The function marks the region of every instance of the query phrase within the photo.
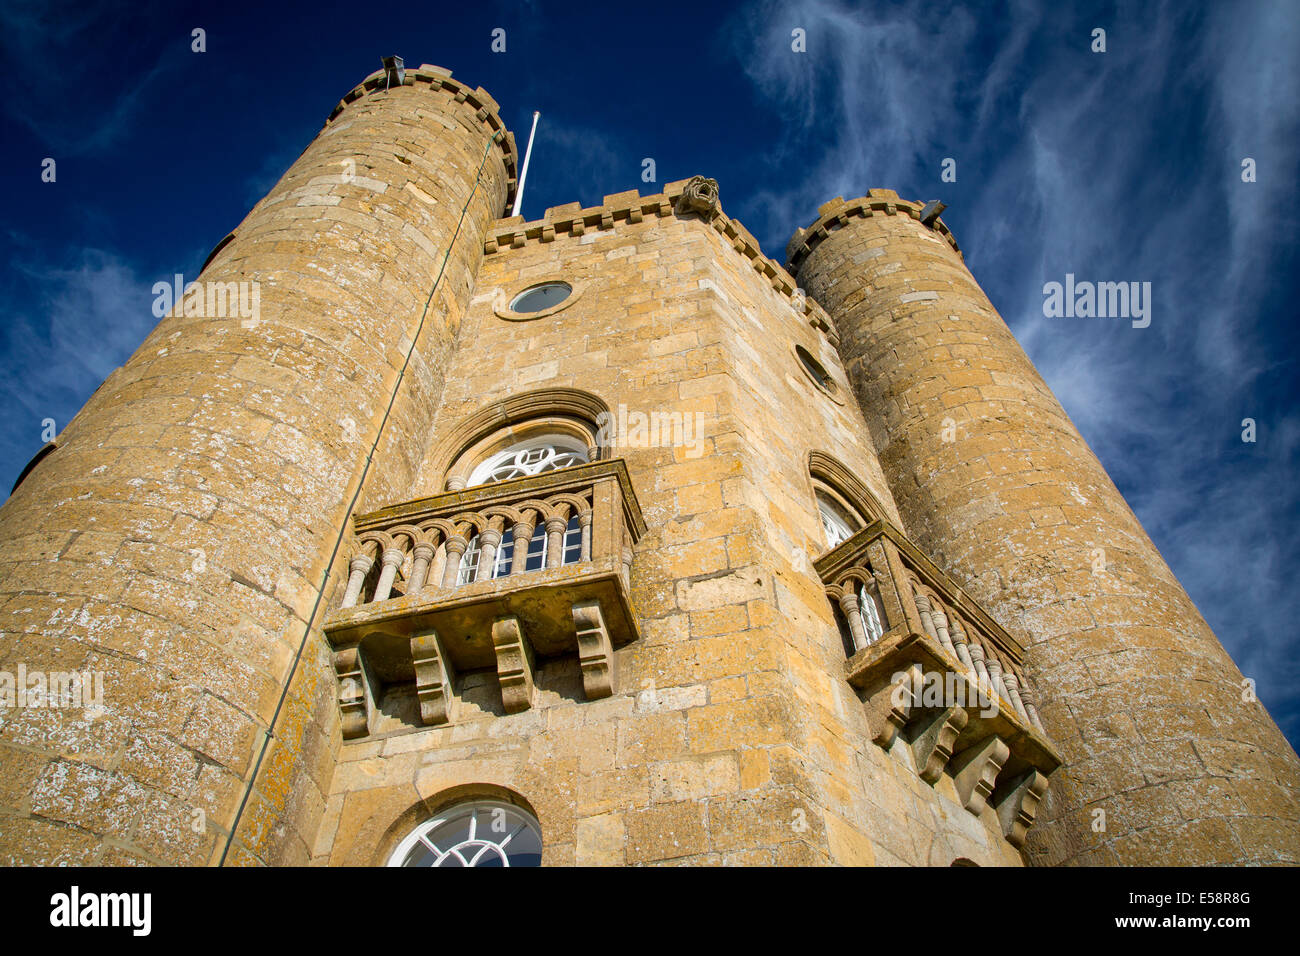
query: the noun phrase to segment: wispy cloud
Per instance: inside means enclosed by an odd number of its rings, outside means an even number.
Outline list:
[[[174,43],[162,49],[137,43],[135,37],[149,32],[138,28],[155,12],[152,1],[135,4],[50,2],[46,0],[13,0],[0,5],[0,53],[9,68],[0,73],[6,113],[30,129],[57,156],[95,154],[120,142],[132,124],[140,121],[147,100],[160,80],[175,69],[188,53],[188,38],[178,34]],[[76,98],[77,109],[68,109],[68,97]]]
[[[809,218],[818,205],[836,195],[860,195],[867,186],[909,177],[916,162],[931,155],[952,109],[970,98],[957,71],[939,68],[947,51],[961,48],[973,36],[973,15],[957,8],[927,20],[904,8],[867,10],[828,0],[801,0],[795,3],[766,3],[736,15],[727,27],[736,57],[757,88],[770,100],[774,117],[784,125],[785,137],[774,144],[770,155],[773,166],[783,166],[794,155],[807,164],[804,175],[793,182],[780,180],[764,192],[746,198],[751,227],[761,231]],[[804,52],[794,50],[794,30],[803,30]]]
[[[0,449],[10,481],[41,443],[42,421],[53,418],[60,431],[108,374],[129,357],[157,321],[152,315],[152,285],[155,280],[143,278],[118,258],[97,250],[86,250],[77,263],[67,267],[43,267],[28,263],[15,266],[39,292],[36,308],[12,315],[0,336],[0,406],[7,410],[0,424]]]
[[[1300,615],[1300,598],[1289,580],[1300,556],[1296,533],[1300,502],[1294,479],[1300,418],[1293,395],[1268,394],[1267,385],[1295,361],[1268,346],[1279,335],[1269,311],[1288,301],[1285,256],[1295,257],[1294,171],[1297,167],[1300,27],[1291,8],[1271,3],[1232,4],[1201,15],[1171,2],[1089,18],[1014,2],[991,30],[962,10],[912,2],[861,10],[830,0],[764,5],[733,20],[735,56],[781,121],[782,148],[772,152],[770,190],[741,209],[759,236],[774,250],[827,199],[888,185],[913,198],[944,197],[955,205],[948,215],[977,277],[1132,504],[1194,600],[1294,741],[1300,738],[1300,635],[1278,623]],[[1152,281],[1155,295],[1153,323],[1144,330],[1116,320],[1046,319],[1041,286],[1068,272],[1082,279]],[[945,155],[958,160],[958,184],[940,183],[938,166]],[[808,54],[791,53],[789,35],[795,25],[808,31]],[[1242,183],[1239,163],[1248,155],[1260,164],[1259,182]],[[1240,442],[1240,420],[1259,419],[1259,442]],[[1092,27],[1107,29],[1107,53],[1088,50]],[[801,150],[805,176],[791,183],[789,153]]]

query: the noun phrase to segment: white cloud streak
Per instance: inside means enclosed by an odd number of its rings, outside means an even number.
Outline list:
[[[759,7],[732,21],[735,55],[782,123],[783,143],[772,152],[766,194],[732,204],[775,251],[828,199],[886,185],[911,198],[964,197],[949,216],[975,274],[1133,506],[1180,579],[1293,741],[1300,738],[1300,636],[1277,623],[1297,618],[1300,602],[1290,580],[1300,555],[1295,532],[1300,503],[1294,480],[1300,420],[1295,404],[1258,393],[1257,382],[1295,357],[1274,355],[1261,316],[1265,297],[1282,282],[1277,260],[1296,234],[1293,170],[1297,168],[1300,24],[1293,7],[1268,2],[1222,5],[1199,17],[1174,2],[1118,12],[1101,25],[1062,11],[1014,2],[994,33],[962,9],[917,2],[856,8],[830,0],[803,0]],[[1152,327],[1134,330],[1126,320],[1044,319],[1042,285],[1070,271],[1080,279],[1152,281],[1156,295]],[[958,187],[939,182],[939,162],[946,155],[958,159]],[[1248,416],[1261,421],[1258,444],[1242,445],[1239,421]],[[808,54],[791,53],[788,34],[795,25],[808,30]],[[1239,163],[1247,155],[1259,162],[1259,182],[1242,184]],[[1089,52],[1091,27],[1107,28],[1108,52]]]

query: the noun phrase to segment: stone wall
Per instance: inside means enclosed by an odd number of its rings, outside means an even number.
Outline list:
[[[388,422],[362,499],[409,486],[440,397],[445,369],[481,256],[485,229],[502,213],[513,183],[514,148],[488,96],[428,67],[407,72],[407,85],[389,90],[380,74],[352,91],[320,134],[207,264],[202,282],[256,282],[260,307],[251,315],[170,314],[130,359],[108,379],[58,438],[58,448],[38,465],[0,511],[0,669],[95,671],[104,675],[104,713],[33,708],[0,712],[0,863],[202,863],[221,859],[272,720],[274,732],[226,862],[303,863],[322,815],[339,741],[334,679],[318,629],[306,633],[380,423]],[[387,409],[436,280],[437,292],[391,413]]]
[[[942,222],[922,224],[920,204],[901,201],[891,190],[872,190],[867,198],[826,203],[813,226],[796,234],[788,249],[801,285],[834,317],[844,361],[908,530],[1028,649],[1027,663],[1039,689],[1043,722],[1067,758],[1030,838],[1029,858],[1034,863],[1132,864],[1300,862],[1300,761],[1259,702],[1245,700],[1241,677],[1100,464],[971,275]]]
[[[830,453],[867,485],[894,521],[900,520],[817,306],[800,311],[789,276],[759,253],[746,231],[724,216],[675,211],[683,182],[656,196],[619,193],[595,208],[561,207],[534,223],[503,219],[493,231],[434,430],[436,448],[404,497],[417,498],[442,492],[449,455],[442,440],[483,408],[512,395],[551,388],[589,391],[615,412],[699,414],[703,425],[698,456],[685,442],[650,448],[629,432],[615,436],[612,453],[625,460],[648,527],[632,562],[632,599],[642,639],[616,652],[618,675],[613,697],[584,701],[574,661],[555,663],[538,675],[539,701],[532,709],[506,716],[492,674],[464,674],[458,688],[461,715],[448,727],[384,731],[343,746],[314,859],[321,864],[381,863],[410,828],[445,802],[475,793],[521,798],[540,818],[547,864],[789,864],[950,863],[960,856],[983,864],[1020,862],[991,813],[977,819],[961,807],[947,776],[933,789],[918,778],[905,745],[886,753],[872,743],[860,701],[844,678],[845,651],[813,559],[825,549],[808,470],[810,451]],[[530,321],[510,314],[509,303],[524,287],[555,278],[576,286],[569,305]],[[825,395],[805,374],[794,352],[797,343],[819,359],[839,382],[836,396]]]

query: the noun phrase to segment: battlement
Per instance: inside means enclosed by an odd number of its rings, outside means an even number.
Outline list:
[[[682,208],[681,197],[701,176],[667,183],[661,193],[643,196],[635,189],[604,196],[601,205],[583,208],[578,201],[548,208],[540,220],[527,221],[521,216],[502,218],[490,229],[484,245],[485,254],[491,255],[504,248],[523,248],[527,242],[545,243],[554,241],[557,235],[582,236],[589,230],[614,230],[616,223],[639,224],[648,216],[665,218],[677,214],[691,214]],[[797,282],[785,268],[764,254],[758,241],[741,222],[727,216],[716,200],[709,211],[699,215],[716,231],[729,241],[733,249],[747,260],[752,268],[769,281],[773,289],[791,301],[792,307],[804,312],[810,325],[823,333],[833,345],[838,343],[838,336],[821,306],[805,295],[801,303]]]
[[[797,229],[786,248],[787,268],[795,274],[806,257],[829,233],[842,227],[851,219],[870,217],[878,211],[888,215],[904,214],[920,221],[924,204],[900,199],[894,190],[873,188],[865,196],[846,201],[840,196],[819,207],[818,217],[809,227]],[[963,255],[951,232],[941,219],[935,218],[932,229],[943,237],[958,255]]]
[[[517,190],[518,156],[514,134],[508,131],[499,114],[499,106],[492,96],[481,87],[472,89],[453,78],[450,70],[429,64],[422,64],[419,68],[406,69],[402,86],[413,87],[419,84],[428,84],[430,91],[445,90],[452,94],[456,102],[468,103],[475,110],[479,121],[485,123],[492,132],[494,142],[502,149],[504,163],[508,176],[506,207],[512,204]],[[329,115],[326,125],[330,125],[340,116],[347,105],[365,96],[385,92],[389,89],[385,71],[381,69],[369,75],[342,98]]]
[[[255,309],[172,309],[78,414],[0,510],[0,676],[92,674],[109,691],[83,715],[0,701],[0,863],[79,865],[968,865],[1300,863],[1300,764],[1171,571],[966,264],[938,209],[881,189],[824,203],[776,262],[720,204],[718,182],[701,176],[552,207],[535,220],[509,215],[519,158],[494,98],[424,64],[397,75],[376,70],[345,95],[314,140],[202,267],[208,289],[258,289]]]

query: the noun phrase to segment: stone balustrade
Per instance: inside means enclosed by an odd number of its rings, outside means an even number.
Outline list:
[[[541,660],[576,653],[588,699],[611,695],[614,681],[613,649],[637,637],[628,595],[632,548],[646,528],[622,459],[612,459],[437,495],[354,517],[349,575],[341,606],[325,618],[324,631],[334,651],[345,739],[365,736],[384,695],[396,688],[413,684],[421,725],[435,725],[454,721],[456,674],[495,668],[506,714],[532,707],[535,671]]]
[[[890,523],[882,520],[863,528],[814,563],[843,628],[847,652],[846,677],[863,696],[875,743],[888,750],[900,739],[910,747],[919,776],[933,786],[947,772],[965,808],[979,817],[988,805],[994,807],[1007,840],[1021,847],[1052,774],[1062,761],[1042,727],[1023,667],[1022,646]]]

